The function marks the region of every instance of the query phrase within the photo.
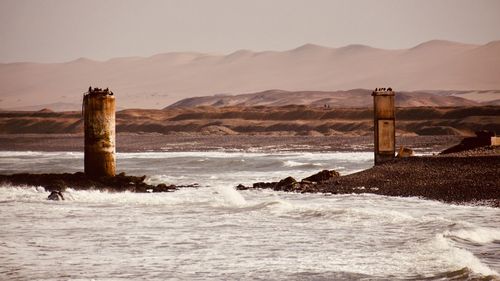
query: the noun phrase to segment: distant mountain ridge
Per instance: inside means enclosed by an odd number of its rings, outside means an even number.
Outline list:
[[[373,107],[373,100],[371,96],[372,91],[365,89],[355,89],[346,91],[297,91],[293,92],[280,90],[271,90],[255,93],[236,95],[219,95],[199,97],[194,97],[181,100],[165,108],[185,108],[203,106],[221,107],[230,106],[274,106],[297,105],[305,105],[317,107],[348,108],[369,107]],[[396,97],[396,106],[401,107],[417,107],[424,106],[428,107],[447,106],[459,107],[464,106],[478,106],[482,103],[460,97],[446,94],[431,93],[420,91],[414,92],[397,92]]]
[[[399,91],[432,90],[500,90],[500,40],[481,45],[474,45],[438,40],[433,40],[408,49],[388,50],[361,45],[349,45],[338,49],[309,44],[286,51],[269,51],[257,52],[242,50],[226,55],[220,55],[186,52],[167,53],[148,57],[115,58],[105,61],[96,61],[83,58],[63,63],[16,63],[0,64],[0,108],[20,108],[29,106],[59,103],[80,104],[82,94],[89,86],[108,87],[117,95],[117,105],[122,108],[160,108],[185,98],[223,93],[235,94],[260,92],[270,89],[283,89],[289,91],[329,91],[390,86]]]
[[[44,104],[36,105],[22,106],[9,108],[3,110],[18,111],[36,111],[46,109],[50,109],[50,110],[59,112],[66,111],[72,111],[81,109],[81,104],[73,103],[52,103],[50,104]]]

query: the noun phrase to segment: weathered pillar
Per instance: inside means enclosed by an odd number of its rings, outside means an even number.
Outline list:
[[[395,155],[395,108],[394,93],[391,88],[386,89],[384,88],[378,88],[371,94],[374,98],[374,153],[375,165],[393,159]]]
[[[116,161],[115,158],[115,98],[112,92],[107,89],[103,90],[98,88],[89,88],[89,92],[84,95],[83,104],[84,128],[85,136],[84,167],[86,176],[95,178],[105,176],[115,176]]]

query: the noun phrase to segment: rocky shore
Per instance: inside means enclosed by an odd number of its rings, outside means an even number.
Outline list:
[[[500,207],[500,155],[494,150],[489,150],[489,153],[483,153],[477,156],[471,156],[463,157],[458,155],[413,157],[398,159],[382,164],[360,172],[344,176],[340,176],[337,172],[326,170],[305,179],[298,181],[291,177],[286,178],[278,182],[259,182],[250,187],[239,185],[237,189],[257,189],[261,188],[281,191],[307,193],[347,194],[370,193],[389,196],[420,197],[450,203],[470,203]]]
[[[197,187],[197,185],[184,186],[168,185],[165,184],[151,185],[144,182],[146,176],[136,177],[138,176],[127,176],[124,172],[112,177],[90,178],[85,176],[81,171],[73,174],[68,173],[58,174],[34,174],[24,173],[9,175],[0,175],[0,183],[5,183],[18,186],[22,185],[35,186],[43,186],[48,192],[57,191],[63,192],[68,187],[77,190],[84,190],[91,189],[104,190],[114,192],[121,192],[125,191],[142,193],[149,192],[169,192],[174,191],[181,187]]]
[[[372,193],[382,195],[408,197],[412,196],[452,203],[472,203],[500,207],[500,147],[485,146],[479,135],[475,139],[467,138],[459,144],[439,155],[398,158],[391,161],[354,174],[342,176],[335,171],[325,170],[301,180],[297,180],[292,177],[288,177],[278,182],[259,182],[249,186],[238,185],[236,189],[271,189],[279,191],[307,193],[344,194]],[[84,173],[78,172],[73,174],[31,174],[27,173],[8,175],[0,175],[0,183],[15,185],[43,186],[47,191],[63,191],[68,187],[79,190],[86,189],[95,189],[116,192],[126,191],[133,192],[169,192],[174,191],[181,187],[197,187],[198,185],[181,186],[161,184],[151,185],[145,182],[146,177],[128,176],[123,173],[116,176],[96,179],[86,177]],[[427,145],[436,143],[434,139],[417,139]],[[305,144],[300,143],[295,143],[300,146]],[[311,145],[317,149],[318,145]],[[416,139],[411,139],[412,144]]]

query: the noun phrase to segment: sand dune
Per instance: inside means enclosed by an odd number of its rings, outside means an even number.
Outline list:
[[[321,107],[328,106],[334,108],[369,107],[373,107],[373,100],[371,96],[372,90],[362,89],[355,89],[346,91],[295,91],[271,90],[250,94],[234,95],[219,95],[189,98],[181,100],[167,107],[168,108],[208,106],[220,107],[233,106],[273,106],[296,105],[307,105],[315,107]],[[396,106],[400,107],[439,106],[476,106],[481,105],[481,103],[457,96],[452,95],[447,92],[442,93],[440,92],[431,93],[422,91],[414,92],[397,92],[396,97]]]
[[[0,108],[7,108],[56,103],[80,104],[82,93],[91,85],[111,88],[118,97],[118,106],[122,108],[162,108],[183,98],[220,94],[235,94],[259,92],[271,89],[283,89],[289,91],[332,91],[346,89],[385,87],[390,86],[399,91],[430,90],[479,90],[500,89],[500,40],[480,46],[443,41],[430,41],[409,49],[397,50],[387,50],[358,45],[351,45],[340,48],[330,48],[309,44],[291,50],[279,52],[272,51],[258,52],[243,50],[227,55],[218,55],[195,53],[167,53],[145,58],[138,57],[113,59],[101,62],[82,58],[71,62],[50,64],[28,63],[0,64]]]

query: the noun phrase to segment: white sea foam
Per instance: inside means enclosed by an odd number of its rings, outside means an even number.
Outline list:
[[[478,243],[484,244],[486,243],[490,243],[494,241],[500,241],[500,229],[491,228],[483,227],[476,227],[472,228],[448,231],[443,234],[446,236],[454,236],[463,239]]]
[[[149,152],[117,153],[117,158],[124,159],[157,159],[170,158],[189,157],[224,158],[250,158],[255,157],[278,156],[282,158],[310,159],[323,160],[333,159],[340,160],[345,160],[368,161],[373,159],[373,153],[369,152],[308,152],[304,153],[300,152],[277,152],[273,153],[253,152],[235,152],[213,151],[203,151],[197,152],[190,151],[188,152]],[[76,158],[83,158],[83,152],[51,152],[29,151],[0,151],[0,157],[41,157]]]
[[[40,201],[41,198],[45,199],[48,194],[43,187],[39,186],[22,186],[0,185],[0,201]]]
[[[409,214],[404,212],[399,211],[390,209],[382,209],[379,207],[360,207],[362,208],[356,207],[358,208],[351,208],[349,211],[350,214],[357,216],[367,216],[381,220],[396,223],[400,223],[406,221],[411,221],[416,219]]]
[[[456,269],[466,267],[477,273],[484,275],[492,275],[497,276],[500,274],[483,263],[472,253],[464,249],[459,248],[453,245],[451,241],[446,238],[444,234],[436,234],[435,238],[432,245],[438,249],[442,250],[443,258],[447,260],[451,265],[456,265]]]
[[[293,167],[300,166],[308,164],[308,163],[299,162],[290,160],[288,160],[283,162],[283,165],[287,167]]]
[[[314,166],[319,167],[323,165],[320,163],[314,163],[300,162],[291,160],[287,160],[283,162],[283,165],[286,167],[293,167],[310,166]]]
[[[163,174],[159,175],[148,176],[145,181],[149,184],[157,184],[161,183],[170,184],[190,184],[194,183],[184,175],[177,176],[173,176]]]
[[[232,205],[239,206],[243,206],[247,203],[244,197],[236,190],[233,187],[227,186],[223,187],[221,187],[217,189],[221,195],[222,195],[224,200],[228,203]]]
[[[50,152],[30,151],[0,151],[0,158],[9,157],[34,157],[55,158],[53,157],[66,159],[71,158],[83,158],[83,153],[81,152]]]
[[[114,193],[95,191],[76,191],[70,188],[64,194],[67,201],[46,201],[49,193],[41,187],[0,187],[0,213],[1,229],[0,258],[4,272],[15,271],[22,265],[24,279],[64,279],[68,271],[75,277],[102,279],[113,277],[153,279],[163,275],[185,280],[198,278],[201,273],[214,279],[285,279],[299,272],[308,272],[321,279],[332,279],[331,272],[346,272],[387,279],[396,276],[433,276],[466,267],[479,274],[497,274],[500,264],[487,258],[496,255],[500,209],[452,205],[415,198],[399,198],[365,194],[330,195],[277,192],[270,190],[251,190],[239,191],[232,188],[239,183],[248,184],[259,181],[274,181],[290,176],[299,179],[317,172],[318,168],[306,164],[319,163],[326,169],[339,169],[343,174],[372,166],[373,153],[302,153],[281,151],[277,153],[178,152],[119,153],[119,169],[130,174],[140,175],[147,174],[149,183],[183,184],[198,183],[203,187],[181,189],[171,193]],[[33,159],[44,158],[34,166],[45,171],[64,172],[60,169],[79,162],[74,157],[83,158],[83,154],[49,153],[4,154],[4,162],[0,161],[0,170],[29,171]],[[484,256],[474,256],[474,247],[480,247]],[[284,166],[287,161],[306,165]],[[454,237],[482,244],[465,243]],[[52,263],[65,260],[54,268]],[[88,263],[91,259],[100,263]]]
[[[268,154],[262,153],[255,153],[233,152],[211,151],[202,151],[198,152],[194,151],[188,151],[186,152],[144,152],[122,153],[117,153],[117,158],[122,159],[158,159],[179,158],[183,157],[200,158],[204,160],[216,158],[221,158],[256,157],[262,157]]]
[[[250,152],[252,153],[244,152],[203,151],[199,152],[194,152],[191,151],[187,152],[146,152],[124,153],[117,153],[117,158],[126,159],[141,159],[139,158],[148,159],[189,157],[224,158],[250,158],[255,157],[278,156],[282,158],[310,159],[323,160],[333,159],[340,160],[368,161],[373,159],[373,153],[369,152],[309,152],[305,153],[297,152],[278,152],[274,153]],[[10,151],[5,153],[9,155]]]

